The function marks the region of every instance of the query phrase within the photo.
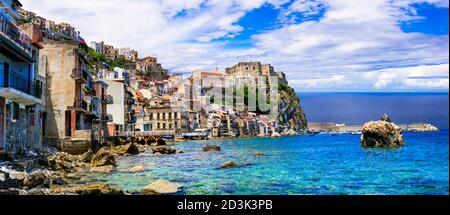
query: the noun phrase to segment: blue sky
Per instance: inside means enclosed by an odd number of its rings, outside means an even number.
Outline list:
[[[139,51],[141,56],[150,55],[157,56],[160,62],[173,73],[189,74],[192,70],[223,70],[240,61],[259,61],[272,64],[276,70],[285,72],[289,82],[297,91],[305,92],[318,91],[448,91],[449,77],[449,67],[448,0],[351,0],[177,0],[129,0],[126,4],[118,0],[77,1],[61,0],[22,0],[25,9],[36,12],[40,15],[58,22],[67,22],[76,27],[87,41],[104,41],[117,47],[130,47]]]

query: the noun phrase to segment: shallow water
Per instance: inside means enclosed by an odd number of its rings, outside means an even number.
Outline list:
[[[163,179],[183,185],[185,194],[274,194],[278,195],[291,194],[442,194],[449,195],[449,179],[448,130],[435,133],[404,133],[406,145],[399,149],[364,149],[359,146],[359,136],[346,134],[336,136],[324,135],[271,138],[224,139],[216,140],[183,142],[175,144],[176,149],[185,150],[185,154],[167,155],[152,155],[150,150],[137,156],[118,158],[118,171],[110,174],[91,174],[79,182],[105,182],[122,189],[132,192],[137,192],[143,187],[158,179]],[[219,152],[201,152],[201,147],[207,144],[219,144],[223,149]],[[240,164],[250,164],[241,167],[225,169],[218,168],[224,161],[233,161]],[[139,173],[128,173],[127,169],[136,165],[145,165],[146,171]],[[261,152],[266,156],[254,156],[255,151]]]

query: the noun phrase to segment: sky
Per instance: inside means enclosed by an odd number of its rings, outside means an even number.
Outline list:
[[[148,55],[156,56],[161,63],[172,73],[190,74],[194,70],[223,71],[241,61],[258,61],[272,64],[276,70],[285,72],[290,85],[300,92],[328,92],[332,91],[357,92],[436,91],[449,91],[449,85],[449,0],[245,0],[95,0],[21,0],[24,9],[35,12],[39,15],[57,22],[67,22],[79,30],[86,41],[103,41],[116,47],[130,47],[138,51],[141,57]]]

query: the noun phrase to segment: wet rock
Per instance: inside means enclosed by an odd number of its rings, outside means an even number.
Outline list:
[[[380,119],[382,121],[388,122],[392,122],[390,118],[387,114],[383,114]]]
[[[157,141],[153,141],[153,142],[149,144],[152,146],[161,146],[166,145],[166,141],[162,139],[158,139]]]
[[[24,190],[16,188],[8,188],[10,189],[6,188],[8,189],[0,189],[0,196],[3,195],[27,195],[27,192]]]
[[[185,152],[182,150],[178,150],[177,149],[176,154],[183,154]]]
[[[202,151],[204,152],[215,151],[221,151],[221,147],[217,145],[208,145],[204,147],[202,147]]]
[[[264,156],[264,154],[262,153],[263,152],[257,151],[253,153],[255,156]]]
[[[157,147],[156,147],[152,149],[154,155],[155,154],[159,153],[162,154],[175,154],[177,150],[174,148],[167,146],[159,146]]]
[[[71,155],[67,153],[63,152],[58,152],[54,154],[47,157],[48,166],[52,169],[57,171],[68,172],[75,172],[80,170],[81,169],[88,167],[90,165],[87,163],[83,162],[83,156],[79,156]]]
[[[97,173],[110,173],[116,170],[115,166],[111,165],[108,165],[106,166],[91,167],[90,169],[90,172]]]
[[[295,131],[291,129],[287,130],[286,130],[281,133],[281,135],[286,136],[294,136],[299,134]]]
[[[40,196],[43,195],[50,195],[50,190],[48,189],[32,189],[28,191],[27,190],[27,195],[36,195],[34,196],[38,195]]]
[[[106,184],[97,183],[93,184],[88,184],[76,186],[51,186],[51,194],[68,195],[124,195],[125,193],[124,191],[117,189],[115,189],[108,185]]]
[[[226,161],[228,162],[224,162],[220,167],[220,168],[224,168],[237,167],[240,165],[232,161]]]
[[[181,191],[182,186],[163,180],[158,180],[143,188],[142,189],[140,192],[140,194],[145,195],[160,195],[175,194]]]
[[[116,166],[116,162],[113,154],[109,150],[105,148],[101,148],[93,157],[91,161],[91,166],[93,167],[104,166],[113,165],[111,166]]]
[[[133,143],[129,143],[124,145],[118,146],[115,148],[115,152],[119,155],[123,155],[127,154],[132,155],[136,155],[140,153],[140,151],[138,147]]]
[[[145,168],[144,166],[134,166],[136,167],[129,168],[128,171],[131,172],[135,173],[136,172],[142,172],[146,169]]]
[[[52,184],[59,185],[65,185],[68,183],[60,176],[58,176],[51,179],[52,180]]]
[[[32,173],[27,176],[24,181],[24,186],[29,187],[27,188],[45,187],[49,187],[51,180],[42,172],[34,172],[36,173]]]
[[[139,150],[140,153],[145,152],[147,148],[147,146],[139,144],[136,145]]]
[[[93,151],[91,150],[93,149],[89,149],[89,150],[80,156],[80,160],[83,162],[88,163],[90,163],[94,155]]]
[[[366,147],[371,147],[378,148],[382,147],[393,148],[397,148],[404,145],[404,142],[402,134],[402,129],[398,127],[398,126],[391,122],[381,120],[379,121],[372,121],[364,124],[362,131],[361,140],[361,146]]]

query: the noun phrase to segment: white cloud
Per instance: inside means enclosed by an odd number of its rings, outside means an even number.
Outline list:
[[[172,71],[185,73],[197,69],[223,69],[240,61],[260,61],[273,64],[277,69],[285,71],[290,82],[294,87],[300,90],[348,89],[353,90],[388,90],[392,88],[418,90],[434,85],[433,89],[448,90],[448,86],[443,86],[449,79],[408,79],[412,68],[423,77],[430,73],[431,65],[448,65],[449,57],[449,37],[403,32],[399,26],[401,21],[420,19],[411,4],[427,2],[440,7],[448,7],[448,0],[375,0],[371,1],[359,0],[323,0],[309,1],[299,0],[289,4],[290,0],[227,0],[131,0],[126,2],[117,0],[81,0],[77,1],[61,0],[21,0],[25,8],[36,12],[40,15],[61,22],[68,22],[81,31],[86,40],[102,40],[116,46],[130,46],[140,51],[141,55],[151,55],[156,54],[161,62]],[[326,8],[321,20],[298,23],[287,22],[278,29],[263,32],[252,37],[253,47],[247,48],[224,48],[228,41],[216,40],[222,38],[233,38],[245,29],[235,23],[249,12],[266,4],[271,4],[276,8],[281,8],[281,15],[287,16],[292,13],[315,14],[320,10]]]

